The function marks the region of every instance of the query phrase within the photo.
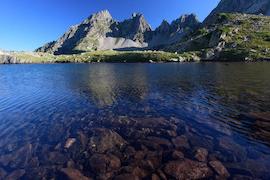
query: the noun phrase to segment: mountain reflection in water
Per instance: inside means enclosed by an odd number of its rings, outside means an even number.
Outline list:
[[[48,65],[22,65],[0,66],[0,179],[18,179],[60,178],[71,177],[81,178],[91,177],[95,179],[122,178],[127,176],[147,179],[157,176],[171,178],[209,178],[213,177],[234,178],[253,178],[270,179],[268,168],[270,164],[270,63],[233,63],[229,64],[221,63],[192,63],[190,64],[70,64]],[[178,166],[178,170],[172,169]],[[189,171],[193,169],[196,173]]]

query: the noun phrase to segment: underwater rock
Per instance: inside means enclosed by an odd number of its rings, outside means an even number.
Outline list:
[[[79,170],[71,168],[64,168],[60,170],[62,171],[60,172],[62,172],[71,180],[91,180],[91,178],[89,178],[83,175]]]
[[[190,146],[188,142],[188,138],[187,140],[186,136],[182,135],[183,136],[179,136],[173,139],[172,140],[173,143],[177,149],[184,149],[182,148],[189,149],[190,147]]]
[[[164,170],[166,173],[166,174],[170,175],[170,176],[180,180],[181,179],[198,179],[209,178],[213,173],[206,163],[198,162],[187,159],[183,160],[185,161],[172,161],[166,164]]]
[[[208,150],[204,148],[198,148],[196,152],[195,158],[199,161],[204,162],[208,161],[207,160],[208,154]]]
[[[123,146],[127,144],[127,142],[117,133],[111,130],[103,128],[97,128],[93,130],[93,136],[91,137],[88,145],[91,151],[92,152],[99,153],[103,153],[109,150],[116,148],[118,149],[123,147]]]
[[[90,158],[89,163],[91,168],[93,172],[95,172],[97,174],[104,174],[108,172],[111,172],[120,168],[121,166],[121,162],[119,158],[113,155],[109,154],[110,155],[99,154],[95,154]]]
[[[226,168],[227,167],[224,167],[222,163],[219,161],[210,161],[209,163],[212,168],[218,173],[218,175],[224,178],[228,178],[230,175]]]

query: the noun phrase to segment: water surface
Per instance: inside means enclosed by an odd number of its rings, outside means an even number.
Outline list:
[[[207,162],[209,167],[210,160],[218,160],[228,169],[231,178],[236,177],[270,179],[270,153],[270,63],[203,63],[175,64],[66,64],[44,65],[0,65],[0,173],[3,179],[8,176],[15,178],[28,179],[46,177],[64,178],[67,173],[63,168],[71,168],[76,169],[86,176],[99,179],[103,171],[91,165],[91,157],[95,154],[112,154],[120,159],[121,165],[105,171],[110,173],[106,178],[113,177],[125,173],[132,173],[122,167],[137,166],[132,155],[128,154],[129,158],[123,157],[127,147],[137,152],[151,153],[159,152],[163,153],[159,163],[152,169],[147,172],[144,178],[148,178],[162,170],[167,163],[174,160],[170,155],[176,149],[184,154],[186,158],[197,162],[195,156],[197,148],[204,148],[208,150]],[[98,136],[96,128],[108,129],[122,137],[125,142],[124,147],[100,151],[97,146],[95,151],[89,147],[91,137]],[[184,137],[187,141],[188,146],[177,148],[173,140],[177,137]],[[157,144],[161,145],[149,147],[145,141],[150,135],[159,138]],[[161,120],[170,123],[167,131],[158,131],[163,128],[166,130],[165,124],[155,127],[153,122]],[[143,123],[150,122],[151,128]],[[136,127],[130,121],[140,124]],[[165,172],[168,178],[173,177]],[[84,145],[82,137],[86,139]],[[67,145],[69,141],[71,148]]]

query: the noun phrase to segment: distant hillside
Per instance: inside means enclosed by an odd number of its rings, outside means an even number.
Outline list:
[[[166,51],[189,52],[194,51],[199,53],[201,58],[205,60],[257,60],[270,59],[270,16],[255,15],[239,14],[240,13],[234,14],[222,13],[214,17],[212,24],[206,26],[201,28],[191,35],[184,40],[165,49]]]

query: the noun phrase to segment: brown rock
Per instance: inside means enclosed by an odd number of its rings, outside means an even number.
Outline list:
[[[180,159],[184,159],[184,154],[180,151],[179,151],[176,150],[172,152],[172,158],[176,160]]]
[[[173,143],[177,149],[181,149],[184,148],[189,149],[190,147],[189,143],[188,142],[188,138],[187,140],[186,136],[182,135],[183,136],[179,136],[173,139],[172,140]]]
[[[141,161],[140,165],[143,169],[147,170],[152,171],[155,169],[154,164],[149,160],[144,160],[142,161]]]
[[[67,149],[71,147],[76,141],[76,139],[74,138],[68,138],[66,142],[64,147]]]
[[[208,150],[204,148],[200,148],[198,149],[197,149],[195,157],[198,161],[205,162],[207,161],[208,154]]]
[[[152,174],[152,175],[151,179],[154,180],[160,180],[159,176],[155,174]]]
[[[122,174],[117,176],[113,179],[116,180],[139,180],[139,177],[136,176],[132,174]]]
[[[81,144],[82,144],[82,148],[85,149],[88,143],[88,139],[85,134],[81,131],[79,131],[78,134],[79,137],[78,138]]]
[[[115,148],[119,148],[123,147],[127,143],[120,135],[113,131],[108,129],[102,128],[98,128],[93,130],[93,135],[90,139],[89,143],[89,147],[92,152],[103,153],[109,150],[111,150]]]
[[[171,137],[176,137],[177,136],[177,132],[172,130],[168,130],[167,129],[166,134]]]
[[[106,172],[110,172],[119,169],[121,167],[121,163],[120,159],[113,155],[95,154],[90,158],[90,166],[92,170],[98,174],[105,174]]]
[[[16,170],[14,171],[5,178],[7,180],[15,180],[20,178],[25,174],[25,170],[21,169],[20,170]]]
[[[199,179],[208,178],[212,175],[212,171],[211,170],[207,165],[206,163],[198,162],[187,159],[183,160],[185,161],[172,161],[166,164],[164,169],[165,173],[177,179]]]
[[[222,163],[219,161],[210,161],[209,163],[212,168],[216,171],[218,175],[226,178],[230,176],[229,172],[227,171],[226,167],[224,167]]]
[[[140,167],[135,167],[132,173],[133,175],[139,177],[140,178],[144,178],[149,175],[149,171],[148,173],[145,169],[138,168]]]
[[[89,180],[92,178],[89,178],[83,175],[79,170],[71,168],[64,168],[60,170],[62,171],[60,172],[62,172],[71,180]]]
[[[134,158],[137,160],[139,160],[144,159],[145,155],[146,155],[144,151],[137,151],[135,154]]]
[[[169,140],[165,139],[166,138],[162,138],[151,136],[147,137],[147,139],[151,142],[167,148],[170,148],[172,145]]]
[[[163,156],[163,152],[148,152],[146,155],[145,159],[148,161],[150,161],[153,165],[155,169],[159,167],[161,164]]]
[[[159,175],[160,179],[165,180],[167,180],[167,178],[163,171],[159,169],[158,171],[157,169],[157,174]]]

